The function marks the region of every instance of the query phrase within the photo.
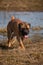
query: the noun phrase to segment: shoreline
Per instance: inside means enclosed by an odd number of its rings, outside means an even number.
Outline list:
[[[35,9],[31,9],[27,8],[29,9],[24,8],[24,9],[20,7],[19,9],[19,7],[13,8],[6,8],[2,7],[2,9],[0,6],[0,11],[6,11],[11,12],[9,11],[13,12],[11,11],[20,12],[43,12],[43,9],[37,9],[39,8]]]
[[[5,11],[3,10],[9,11],[43,11],[43,2],[42,4],[43,1],[41,0],[36,0],[38,1],[34,0],[29,1],[31,0],[24,0],[26,1],[22,0],[1,0],[3,1],[0,0],[0,10],[1,10]]]
[[[43,26],[32,26],[30,29],[33,31],[38,31],[43,30]],[[5,33],[7,32],[7,28],[6,27],[4,28],[0,28],[0,34],[2,31],[2,33],[6,32]]]
[[[0,7],[0,11],[4,11],[11,12],[43,12],[43,10],[40,9],[40,10],[35,9],[37,10],[29,10],[31,9],[26,10],[22,9],[24,10],[18,9],[5,9],[7,8],[3,9],[4,8],[1,9]]]

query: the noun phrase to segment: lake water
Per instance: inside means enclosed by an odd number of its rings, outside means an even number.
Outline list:
[[[0,11],[0,28],[6,27],[8,23],[9,22],[12,15],[13,15],[17,18],[21,19],[23,21],[27,21],[25,22],[31,23],[31,27],[34,26],[39,26],[43,27],[43,12],[10,12],[4,11]],[[31,34],[36,33],[42,33],[43,35],[43,30],[39,30],[41,31],[33,31],[29,32],[31,33],[30,35],[31,37]],[[0,35],[0,37],[1,37],[1,36]]]
[[[20,20],[25,21],[31,23],[32,26],[43,26],[43,12],[12,12],[0,11],[0,27],[5,27],[9,21],[11,16],[13,15],[17,18],[22,19]]]

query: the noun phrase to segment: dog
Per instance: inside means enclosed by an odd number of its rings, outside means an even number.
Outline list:
[[[17,39],[18,39],[18,40],[20,43],[22,47],[24,47],[23,44],[24,37],[28,35],[29,33],[30,25],[31,27],[30,23],[22,22],[20,22],[22,21],[17,19],[14,21],[18,21],[13,23],[15,24],[12,25],[12,22],[9,22],[8,26],[7,24],[7,31],[9,44],[8,46],[10,47],[14,44]],[[13,37],[14,35],[14,39]]]

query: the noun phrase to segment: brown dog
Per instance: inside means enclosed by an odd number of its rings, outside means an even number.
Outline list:
[[[7,30],[8,38],[9,47],[13,46],[12,45],[12,43],[13,45],[16,40],[17,38],[19,42],[21,47],[24,49],[23,40],[25,35],[28,35],[30,26],[31,25],[25,22],[20,21],[22,20],[16,19],[14,20],[13,21],[13,22],[10,21],[7,26]],[[14,35],[14,40],[13,38]],[[14,18],[13,17],[13,19],[14,19]],[[17,22],[14,22],[15,21]]]
[[[22,41],[23,40],[25,35],[28,35],[29,33],[30,25],[31,27],[30,23],[22,22],[24,23],[19,23],[18,27],[19,25],[19,30]]]

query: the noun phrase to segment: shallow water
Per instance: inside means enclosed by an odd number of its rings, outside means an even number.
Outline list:
[[[3,27],[1,26],[5,27],[9,21],[11,16],[13,15],[17,18],[22,19],[20,20],[25,21],[31,23],[32,26],[43,26],[43,12],[12,12],[0,11],[0,27]]]
[[[17,18],[21,19],[23,21],[27,21],[25,22],[31,23],[31,27],[36,26],[36,27],[39,26],[43,27],[43,12],[10,12],[4,11],[0,11],[0,28],[6,27],[9,21],[10,21],[10,17],[13,15]],[[29,35],[30,37],[34,34],[38,33],[42,35],[43,37],[43,30],[38,31],[34,31],[30,30],[30,34]],[[3,39],[3,36],[5,38],[2,34],[2,37],[0,34],[0,39]]]

